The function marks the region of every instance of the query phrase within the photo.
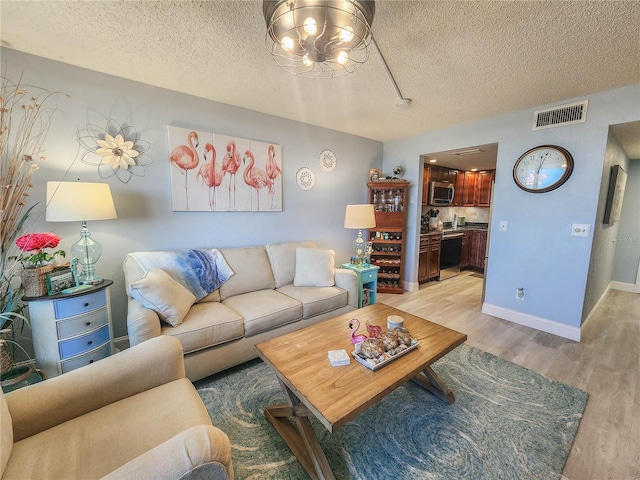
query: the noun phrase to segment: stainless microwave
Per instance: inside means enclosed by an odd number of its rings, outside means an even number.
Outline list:
[[[428,204],[434,206],[448,206],[453,202],[455,191],[454,184],[444,182],[432,181],[429,185],[429,200]]]

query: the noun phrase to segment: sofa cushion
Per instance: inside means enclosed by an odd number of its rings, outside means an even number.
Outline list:
[[[146,307],[156,312],[160,319],[173,326],[178,326],[181,322],[197,298],[188,290],[178,282],[171,277],[168,273],[160,269],[150,268],[141,279],[136,281],[130,285],[131,295]]]
[[[166,326],[162,328],[162,334],[173,336],[179,340],[182,345],[184,354],[186,354],[244,337],[244,320],[237,312],[218,302],[194,303],[180,326],[174,327]]]
[[[335,252],[332,250],[323,250],[312,248],[306,248],[300,247],[296,249],[296,259],[295,274],[293,284],[298,287],[327,287],[335,285]]]
[[[245,337],[249,337],[302,319],[302,304],[290,297],[274,290],[262,290],[234,296],[226,299],[222,303],[239,313],[244,319],[244,325]]]
[[[305,319],[343,307],[348,304],[348,295],[347,291],[337,287],[297,287],[293,285],[288,285],[276,290],[301,302],[303,309],[303,318]]]
[[[228,264],[235,274],[220,287],[221,300],[240,294],[267,289],[274,289],[275,285],[274,278],[265,248],[261,246],[259,247],[233,248],[219,249]]]
[[[99,478],[157,446],[188,428],[198,425],[212,425],[205,407],[192,384],[186,379],[180,379],[127,398],[71,420],[15,443],[5,473],[6,478],[62,479],[67,478]],[[178,414],[174,408],[167,408],[168,404],[180,409]],[[146,375],[142,370],[138,375]],[[119,428],[113,428],[116,423]]]
[[[286,285],[293,283],[295,271],[296,259],[296,249],[299,247],[316,248],[316,243],[311,240],[306,241],[277,243],[269,244],[265,246],[271,266],[275,280],[275,288],[279,288]]]

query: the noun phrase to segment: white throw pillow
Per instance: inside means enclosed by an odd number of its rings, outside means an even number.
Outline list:
[[[149,269],[143,277],[130,285],[130,289],[132,297],[139,301],[145,307],[155,311],[163,321],[175,327],[181,324],[184,318],[195,301],[196,297],[192,293],[163,270],[159,269]]]
[[[296,250],[296,260],[294,280],[293,284],[297,287],[323,287],[335,285],[335,262],[334,257],[336,253],[332,250],[324,250],[313,248],[298,247]]]

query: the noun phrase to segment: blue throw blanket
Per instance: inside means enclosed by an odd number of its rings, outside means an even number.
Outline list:
[[[130,255],[138,264],[145,271],[151,268],[157,268],[166,271],[173,278],[194,294],[197,302],[216,290],[230,278],[234,273],[218,249],[205,250],[193,249],[180,251],[142,252],[131,253]]]

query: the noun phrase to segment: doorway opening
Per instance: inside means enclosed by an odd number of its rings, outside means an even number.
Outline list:
[[[441,274],[438,281],[453,282],[457,275],[468,270],[482,275],[482,295],[483,301],[487,274],[487,266],[493,195],[493,188],[497,158],[498,142],[424,154],[421,157],[423,163],[421,225],[419,235],[435,234],[434,228],[442,233],[441,252]],[[425,261],[426,255],[419,255],[416,272],[426,271],[420,263]],[[456,275],[450,274],[453,270],[449,264],[452,258],[456,259]],[[449,238],[452,234],[461,240],[452,243]],[[448,189],[449,195],[434,194]],[[430,262],[434,261],[433,255],[430,255]],[[450,252],[455,246],[456,252]],[[419,237],[416,244],[420,244]],[[417,282],[422,283],[420,277]]]

